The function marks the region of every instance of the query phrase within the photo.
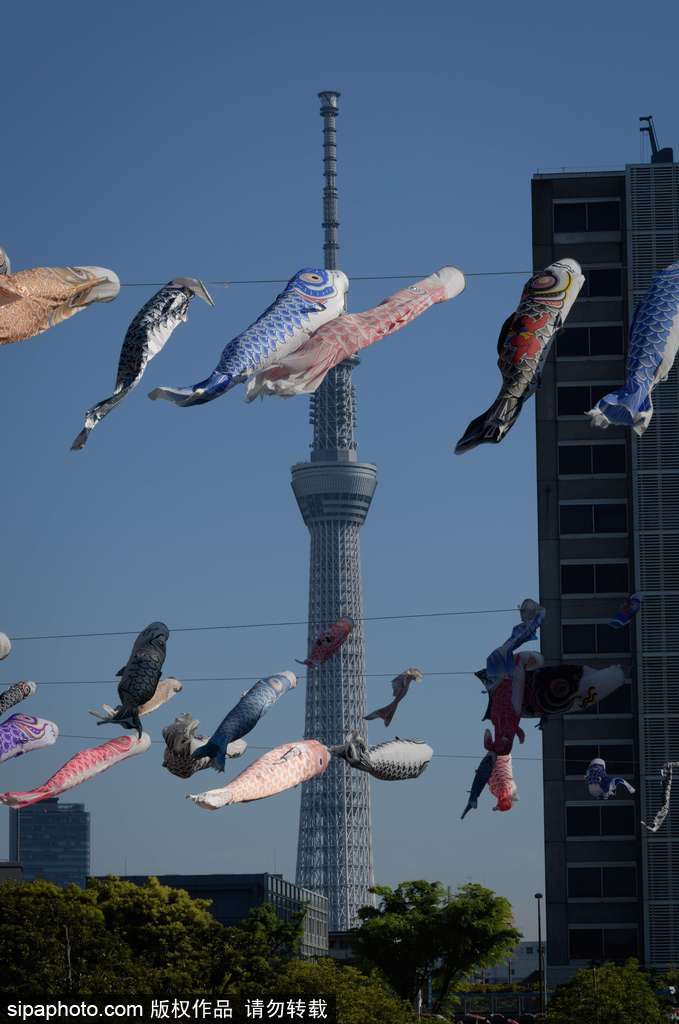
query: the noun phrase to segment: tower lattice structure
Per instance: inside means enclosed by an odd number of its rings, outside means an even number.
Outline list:
[[[366,692],[364,653],[363,604],[359,530],[365,521],[377,483],[376,466],[359,462],[355,437],[356,407],[352,373],[359,360],[352,357],[332,370],[311,400],[310,419],[314,429],[310,461],[292,468],[292,488],[310,535],[309,644],[334,621],[346,615],[354,620],[354,629],[340,651],[325,664],[307,672],[304,738],[314,738],[329,746],[340,744],[353,729],[365,734]],[[343,761],[333,758],[325,774],[303,785],[300,816],[297,861],[297,884],[328,897],[330,931],[343,931],[355,925],[358,908],[370,903],[373,872],[369,775],[349,768]],[[338,93],[320,93],[323,120],[325,179],[324,200],[325,268],[337,269],[336,117]]]

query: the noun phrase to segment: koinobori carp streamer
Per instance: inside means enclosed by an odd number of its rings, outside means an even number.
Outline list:
[[[376,307],[362,313],[342,315],[321,326],[297,350],[279,358],[266,369],[259,372],[247,387],[247,400],[251,401],[258,396],[274,395],[283,398],[315,392],[330,370],[346,358],[405,327],[434,304],[446,301],[460,294],[465,286],[464,274],[453,267],[445,267],[411,286],[395,293]]]
[[[84,447],[92,430],[139,384],[148,364],[163,348],[178,325],[187,320],[190,303],[194,296],[198,296],[210,305],[214,305],[212,298],[202,282],[192,278],[175,278],[154,294],[136,315],[129,326],[124,338],[120,355],[114,392],[111,396],[99,402],[85,413],[85,425],[71,446],[72,450],[79,450]]]
[[[340,271],[311,268],[300,270],[273,303],[253,324],[227,344],[215,369],[209,377],[189,388],[156,388],[148,394],[151,399],[164,399],[182,407],[208,403],[295,350],[321,326],[341,314],[348,285],[347,277]]]
[[[588,413],[594,426],[621,425],[631,427],[639,436],[645,432],[653,416],[652,393],[657,385],[667,379],[674,363],[679,345],[679,260],[655,274],[648,290],[637,307],[633,317],[627,354],[626,379],[623,387],[604,396]]]
[[[330,761],[330,752],[323,744],[315,740],[302,740],[278,746],[255,761],[224,787],[186,797],[204,809],[214,810],[227,805],[250,802],[278,794],[324,773]]]
[[[456,454],[461,454],[483,443],[499,443],[515,423],[524,404],[538,388],[542,371],[554,338],[562,328],[573,304],[585,280],[578,263],[571,259],[561,259],[529,279],[524,288],[518,308],[503,324],[497,345],[498,365],[502,378],[501,390],[492,405],[478,417],[471,421],[455,448]]]
[[[227,749],[230,744],[248,734],[256,725],[264,714],[286,693],[297,685],[297,677],[292,671],[283,672],[260,680],[241,696],[239,701],[223,720],[208,742],[194,750],[192,757],[196,760],[208,757],[217,771],[224,771]]]
[[[144,732],[140,737],[126,736],[118,736],[96,747],[86,749],[78,753],[41,786],[28,792],[13,791],[0,794],[0,803],[16,807],[28,806],[49,798],[57,796],[83,783],[125,759],[148,750],[151,743],[150,736]]]
[[[153,622],[137,636],[127,663],[117,673],[121,678],[118,688],[120,703],[112,715],[98,721],[97,725],[117,723],[127,729],[135,729],[141,739],[142,730],[139,718],[141,707],[153,699],[159,682],[166,655],[166,644],[169,637],[168,627],[163,622]]]
[[[36,268],[0,276],[0,345],[24,340],[37,336],[86,308],[93,303],[111,301],[119,294],[120,283],[116,274],[106,268],[83,266],[68,267]]]
[[[59,734],[58,726],[53,722],[33,716],[17,712],[0,725],[0,763],[28,752],[34,750],[54,744]]]

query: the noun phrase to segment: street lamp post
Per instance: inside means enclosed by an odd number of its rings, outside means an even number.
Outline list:
[[[535,898],[537,902],[538,932],[538,963],[539,985],[539,1001],[540,1013],[544,1015],[545,1007],[544,976],[544,962],[542,942],[541,911],[541,901],[543,897],[543,893],[535,893]]]

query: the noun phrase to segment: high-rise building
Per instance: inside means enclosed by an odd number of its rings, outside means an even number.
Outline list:
[[[600,667],[619,662],[630,682],[594,707],[546,723],[543,731],[548,985],[552,987],[589,962],[636,956],[649,967],[661,967],[679,961],[679,815],[670,816],[658,834],[648,833],[639,822],[652,819],[660,800],[660,766],[679,752],[679,380],[676,367],[654,394],[655,415],[643,438],[622,427],[593,428],[584,412],[624,381],[626,346],[632,315],[654,272],[679,258],[679,164],[672,163],[672,150],[656,151],[651,162],[609,171],[537,174],[532,181],[533,261],[536,270],[566,255],[580,261],[587,281],[549,357],[536,398],[540,593],[548,614],[542,630],[542,649],[549,662],[572,661]],[[637,790],[633,796],[619,790],[615,800],[596,802],[589,797],[582,777],[589,761],[600,755],[611,773],[624,776]],[[613,631],[607,621],[626,596],[637,590],[645,595],[642,611],[630,627]]]
[[[251,909],[264,904],[272,905],[281,920],[288,920],[305,908],[300,951],[302,958],[311,959],[328,956],[328,901],[316,893],[305,890],[287,881],[279,874],[255,874],[173,875],[157,876],[160,883],[171,888],[185,890],[193,899],[205,899],[211,901],[210,912],[217,921],[226,926],[235,925],[246,917]],[[122,879],[138,885],[145,885],[148,876],[127,876]]]
[[[376,466],[359,462],[354,431],[356,423],[352,373],[359,360],[352,357],[332,370],[310,402],[313,439],[311,461],[292,467],[292,487],[311,539],[309,602],[309,643],[339,617],[350,616],[355,628],[339,652],[323,666],[308,670],[306,684],[305,736],[333,746],[342,743],[349,732],[360,727],[365,731],[366,695],[364,657],[363,606],[359,530],[365,520],[377,483]],[[355,925],[358,908],[370,903],[373,875],[369,778],[367,773],[352,771],[342,760],[333,758],[324,775],[303,785],[300,816],[296,884],[324,895],[329,899],[330,930],[344,931]],[[338,93],[321,93],[321,112],[324,118],[326,269],[337,268],[337,212],[335,123]]]
[[[23,881],[31,881],[39,878],[61,885],[73,883],[83,887],[90,872],[90,815],[82,804],[60,804],[56,797],[21,809],[10,808],[9,835],[10,859],[20,863],[23,869]]]

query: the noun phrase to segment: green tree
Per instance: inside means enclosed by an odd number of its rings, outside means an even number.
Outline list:
[[[472,883],[461,886],[451,898],[441,883],[422,881],[401,882],[395,889],[383,885],[372,890],[381,898],[379,907],[364,907],[358,912],[362,923],[352,934],[353,947],[362,962],[378,968],[398,995],[412,1004],[431,976],[436,990],[435,1011],[439,1010],[457,984],[477,968],[493,965],[507,958],[522,936],[512,923],[512,908],[508,901],[482,886]]]
[[[281,920],[271,905],[265,904],[251,910],[247,917],[235,926],[224,929],[221,939],[214,975],[216,992],[222,995],[257,995],[257,992],[273,991],[277,976],[287,961],[298,954],[304,913],[296,914],[288,921]]]
[[[107,929],[104,913],[97,907],[94,893],[73,885],[62,888],[45,881],[26,883],[8,881],[0,885],[0,957],[3,967],[0,977],[0,992],[28,1000],[43,996],[112,994],[119,993],[123,987],[136,992],[141,978],[130,949],[118,936]]]
[[[630,959],[622,966],[611,964],[580,970],[567,982],[558,987],[551,998],[548,1008],[548,1024],[626,1024],[661,1024],[664,1018],[648,977],[640,968],[637,960]]]
[[[127,945],[142,975],[136,995],[174,993],[197,994],[206,992],[214,981],[215,963],[225,929],[209,913],[210,901],[192,899],[186,891],[161,885],[156,877],[149,877],[143,887],[112,876],[105,879],[91,879],[86,892],[94,896],[97,907],[103,915],[107,930]]]
[[[353,967],[339,965],[336,961],[327,959],[314,963],[295,960],[286,964],[279,973],[271,990],[281,997],[300,998],[304,1000],[332,997],[336,999],[338,1024],[416,1024],[417,1019],[408,1005],[391,993],[382,979],[375,973],[367,975]]]

